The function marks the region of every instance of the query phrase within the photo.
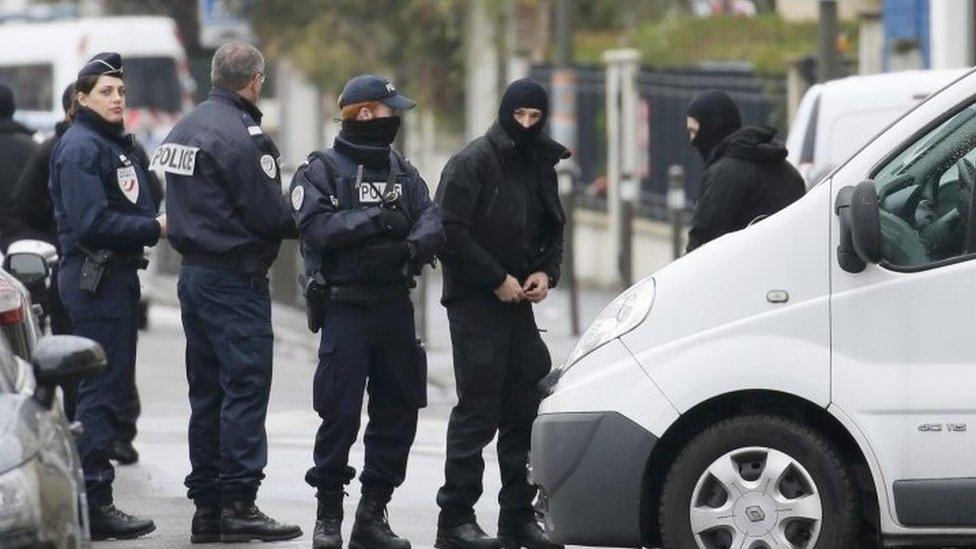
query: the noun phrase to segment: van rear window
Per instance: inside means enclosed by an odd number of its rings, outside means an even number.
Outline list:
[[[180,111],[182,106],[181,90],[175,58],[167,57],[124,57],[124,62],[127,108],[145,108],[174,113]]]
[[[53,93],[53,64],[29,64],[27,65],[14,65],[0,66],[0,81],[10,86],[14,92],[17,110],[23,110],[50,111],[55,109]],[[60,104],[60,95],[58,100]]]

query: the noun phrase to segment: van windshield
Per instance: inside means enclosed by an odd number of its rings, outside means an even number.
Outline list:
[[[14,65],[0,66],[0,82],[6,83],[13,89],[17,110],[49,111],[54,109],[53,84],[53,64],[27,64],[25,65]]]
[[[124,75],[126,90],[126,108],[143,108],[175,113],[181,111],[181,88],[175,59],[171,57],[125,57],[124,62]]]

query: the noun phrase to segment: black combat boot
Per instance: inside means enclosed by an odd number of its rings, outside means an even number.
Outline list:
[[[386,506],[389,500],[389,496],[381,496],[364,492],[359,503],[348,549],[411,549],[411,543],[393,533],[388,523]]]
[[[89,515],[91,539],[95,541],[111,539],[125,540],[138,538],[155,530],[154,521],[129,515],[117,509],[112,503],[101,505],[89,505]]]
[[[317,518],[313,535],[313,549],[342,549],[341,525],[343,517],[343,503],[344,493],[341,489],[336,491],[319,490],[316,496],[318,501]]]
[[[138,452],[134,447],[131,441],[125,441],[119,440],[114,442],[110,448],[110,459],[114,460],[121,465],[129,465],[138,462],[139,458]]]
[[[563,549],[564,546],[550,541],[548,536],[536,522],[532,521],[515,526],[505,525],[500,525],[498,531],[499,539],[505,543],[510,549],[514,548],[537,549]]]
[[[299,526],[280,523],[270,518],[260,511],[253,502],[235,501],[237,502],[225,502],[221,511],[220,524],[220,540],[225,543],[240,542],[245,542],[253,540],[262,541],[279,541],[293,539],[302,535],[302,531]]]
[[[221,515],[221,509],[219,505],[211,505],[197,504],[195,513],[191,523],[191,543],[216,543],[221,541],[220,531]]]
[[[472,521],[458,526],[446,528],[438,527],[435,545],[436,549],[506,549],[506,545],[501,540],[489,537],[476,522]]]

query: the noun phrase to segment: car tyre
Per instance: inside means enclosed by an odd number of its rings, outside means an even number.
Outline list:
[[[674,549],[773,549],[793,546],[798,549],[832,549],[860,546],[861,517],[859,496],[854,475],[834,446],[816,431],[791,419],[768,415],[751,415],[724,420],[706,429],[685,446],[667,473],[660,501],[660,519],[663,547]]]

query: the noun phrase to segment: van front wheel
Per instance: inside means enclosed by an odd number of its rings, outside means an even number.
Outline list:
[[[725,420],[703,431],[682,450],[667,474],[661,497],[660,520],[663,546],[675,549],[828,549],[857,546],[860,523],[858,494],[853,475],[831,443],[810,428],[783,417],[755,415]]]

